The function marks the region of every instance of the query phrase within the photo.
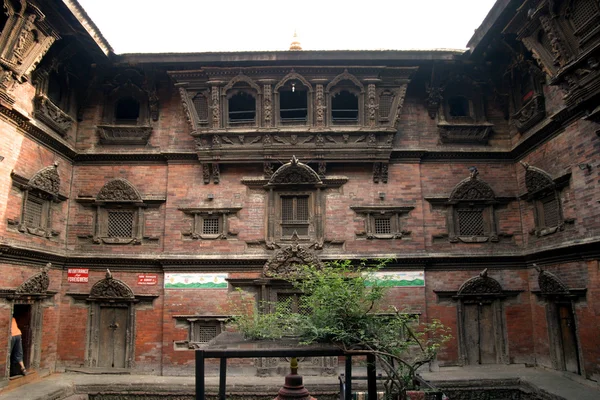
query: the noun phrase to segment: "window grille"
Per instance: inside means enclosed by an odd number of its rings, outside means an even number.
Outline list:
[[[385,92],[381,94],[379,104],[379,117],[382,118],[388,118],[390,114],[392,102],[393,100],[393,96],[390,92]]]
[[[192,341],[199,343],[207,343],[216,337],[218,333],[217,326],[213,325],[197,325],[194,330],[194,336]]]
[[[204,217],[203,222],[202,234],[207,235],[215,235],[220,233],[219,226],[219,218],[205,218]]]
[[[24,221],[27,226],[34,227],[42,227],[43,200],[39,198],[32,196],[30,193],[27,198],[24,215]]]
[[[375,224],[375,234],[391,234],[391,220],[388,216],[388,218],[377,218],[374,220]]]
[[[294,220],[293,203],[294,198],[292,197],[282,197],[282,221],[285,222],[290,222]]]
[[[296,198],[297,202],[297,207],[296,220],[301,221],[307,222],[308,220],[308,197],[298,197]]]
[[[282,236],[292,236],[295,232],[300,236],[308,236],[309,212],[309,207],[308,196],[287,196],[285,197],[281,197],[281,210],[282,232]]]
[[[483,210],[479,209],[457,209],[458,225],[458,234],[461,236],[484,236],[484,229]]]
[[[193,100],[194,107],[196,111],[199,120],[204,121],[208,120],[208,104],[207,99],[205,96],[201,95],[197,95]]]
[[[559,209],[558,202],[555,196],[552,195],[545,198],[541,199],[543,212],[544,216],[543,218],[545,227],[554,227],[559,225]]]
[[[121,210],[117,211],[108,211],[108,222],[107,237],[120,237],[129,238],[133,237],[133,228],[134,212],[132,211]]]
[[[585,27],[596,14],[598,14],[598,7],[595,0],[580,0],[575,2],[572,13],[571,19],[574,26],[577,31]]]
[[[293,306],[294,294],[282,293],[278,293],[277,296],[277,307],[278,311],[286,313],[292,313],[293,311]]]

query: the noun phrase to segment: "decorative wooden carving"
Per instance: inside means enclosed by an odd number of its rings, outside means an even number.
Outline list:
[[[491,133],[493,125],[488,123],[478,124],[454,124],[440,123],[438,126],[440,134],[440,141],[443,143],[459,143],[482,144],[486,144]]]
[[[302,265],[312,265],[318,267],[322,267],[322,263],[314,252],[307,246],[303,246],[295,242],[291,244],[284,246],[276,251],[274,255],[266,262],[262,272],[265,277],[278,277],[293,276],[299,273],[298,267]]]
[[[204,163],[202,164],[203,174],[203,180],[204,184],[209,184],[211,180],[211,176],[210,165],[209,163]]]
[[[264,162],[263,165],[263,173],[265,178],[267,179],[271,179],[271,176],[272,178],[274,172],[273,165],[271,162]]]
[[[52,265],[51,263],[47,263],[41,270],[42,271],[28,279],[16,289],[16,294],[42,294],[47,292],[50,282],[48,272]]]
[[[130,287],[122,281],[113,278],[111,272],[107,268],[106,278],[97,282],[91,289],[90,294],[90,298],[99,299],[97,298],[116,299],[131,299],[135,298],[134,294]]]
[[[374,127],[376,125],[376,121],[378,106],[376,99],[376,88],[375,84],[368,84],[367,89],[367,112],[368,116],[367,120],[368,122],[368,126]]]
[[[125,179],[117,178],[104,185],[96,197],[97,200],[105,201],[124,202],[141,201],[142,199],[139,193],[135,187]]]
[[[325,122],[325,112],[326,108],[324,94],[324,88],[322,84],[318,84],[316,87],[315,109],[316,111],[316,127],[320,127],[324,126]]]
[[[107,125],[98,125],[97,128],[99,136],[99,142],[102,144],[109,144],[113,145],[117,144],[124,145],[143,145],[147,144],[152,132],[152,127],[144,126]]]
[[[526,186],[528,191],[530,195],[549,189],[555,190],[555,183],[551,176],[544,171],[538,168],[531,166],[528,163],[522,162],[521,163],[526,170],[525,179]]]
[[[550,272],[544,270],[536,266],[536,270],[539,272],[538,279],[538,283],[540,290],[543,295],[551,294],[556,295],[564,295],[569,294],[569,290],[567,286],[554,274]]]
[[[269,185],[296,184],[321,184],[322,182],[318,174],[311,168],[307,165],[299,162],[295,155],[289,162],[280,167],[273,175],[269,181]]]
[[[470,177],[462,181],[455,187],[448,199],[452,202],[458,201],[483,200],[483,201],[495,199],[495,195],[490,186],[486,183],[477,179],[478,173],[476,169],[472,172]]]
[[[487,268],[481,272],[479,276],[471,278],[464,282],[457,294],[459,296],[471,295],[478,296],[498,296],[503,294],[503,290],[500,284],[494,279],[488,276]]]
[[[263,111],[265,127],[271,127],[272,123],[272,113],[273,109],[272,98],[272,92],[270,83],[263,86],[264,95],[263,102]]]
[[[541,95],[536,95],[519,110],[514,114],[511,117],[518,131],[522,133],[526,131],[542,120],[545,116],[545,98]]]
[[[425,102],[428,113],[431,119],[435,119],[440,106],[443,100],[443,88],[435,86],[430,86],[432,87],[427,88],[427,96]]]
[[[200,239],[227,239],[237,234],[238,233],[229,231],[228,216],[237,213],[242,207],[229,207],[225,208],[213,207],[198,207],[196,208],[179,208],[179,210],[193,217],[192,225],[192,229],[182,232],[183,236],[188,237],[195,240]],[[216,219],[217,224],[214,227],[210,232],[206,232],[204,228],[204,220],[209,218]]]
[[[321,179],[324,179],[326,176],[326,171],[327,163],[323,161],[320,161],[318,164],[318,174]]]
[[[220,88],[217,86],[213,86],[211,92],[211,100],[212,120],[212,124],[213,128],[220,128],[221,124],[220,100]]]
[[[52,166],[46,167],[39,171],[30,179],[29,184],[30,188],[35,188],[58,197],[60,186],[60,178],[58,174],[58,163],[56,163]]]
[[[220,168],[218,163],[213,163],[212,166],[212,172],[213,182],[216,184],[220,183]]]
[[[35,117],[57,131],[60,135],[65,136],[72,126],[74,119],[55,105],[44,95],[39,95],[34,98],[35,113],[34,113]]]

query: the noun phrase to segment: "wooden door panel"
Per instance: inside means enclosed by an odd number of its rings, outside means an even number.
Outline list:
[[[580,373],[578,358],[577,342],[576,339],[575,324],[573,312],[571,305],[559,305],[559,323],[562,346],[562,350],[565,370],[571,372],[578,374]]]
[[[495,335],[494,312],[493,308],[491,304],[484,304],[479,306],[479,330],[480,364],[496,364],[496,344]]]
[[[128,316],[128,308],[102,307],[100,310],[100,318],[98,352],[98,366],[106,368],[126,368],[126,336]]]
[[[465,351],[467,359],[467,363],[471,365],[475,364],[479,364],[479,319],[478,304],[464,304],[464,321],[465,343],[466,347]]]

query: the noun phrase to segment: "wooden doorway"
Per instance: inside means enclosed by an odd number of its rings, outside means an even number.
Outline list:
[[[128,319],[129,311],[127,307],[106,307],[100,306],[100,315],[98,345],[98,367],[109,368],[126,368],[127,352],[127,339]]]
[[[468,365],[483,364],[493,364],[497,363],[497,347],[495,333],[494,312],[492,303],[466,303],[464,306],[464,326],[466,350],[466,361]]]
[[[581,373],[579,361],[577,338],[575,320],[572,304],[570,303],[557,303],[557,308],[558,326],[559,349],[562,367],[563,370],[577,374]]]
[[[13,310],[13,317],[15,318],[17,325],[21,332],[21,339],[23,354],[23,363],[27,369],[31,368],[33,359],[34,329],[32,318],[32,308],[30,304],[15,304]],[[11,364],[10,367],[11,369],[10,376],[20,373],[20,366]]]

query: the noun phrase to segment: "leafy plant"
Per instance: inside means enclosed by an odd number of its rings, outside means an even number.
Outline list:
[[[356,267],[348,260],[328,263],[322,268],[309,265],[298,267],[298,275],[278,277],[287,280],[297,289],[303,293],[303,304],[310,312],[299,314],[289,312],[289,307],[276,307],[273,314],[259,314],[254,306],[252,314],[239,315],[234,321],[240,331],[248,337],[261,339],[282,337],[286,335],[297,335],[304,344],[317,343],[332,343],[346,350],[360,350],[374,354],[378,364],[385,374],[384,385],[387,396],[397,396],[401,399],[406,399],[406,390],[414,388],[414,378],[419,367],[434,360],[441,345],[451,338],[450,331],[437,320],[426,323],[420,322],[417,315],[402,312],[385,302],[390,289],[383,281],[374,278],[374,272],[380,269],[385,263],[370,267],[363,265]]]

